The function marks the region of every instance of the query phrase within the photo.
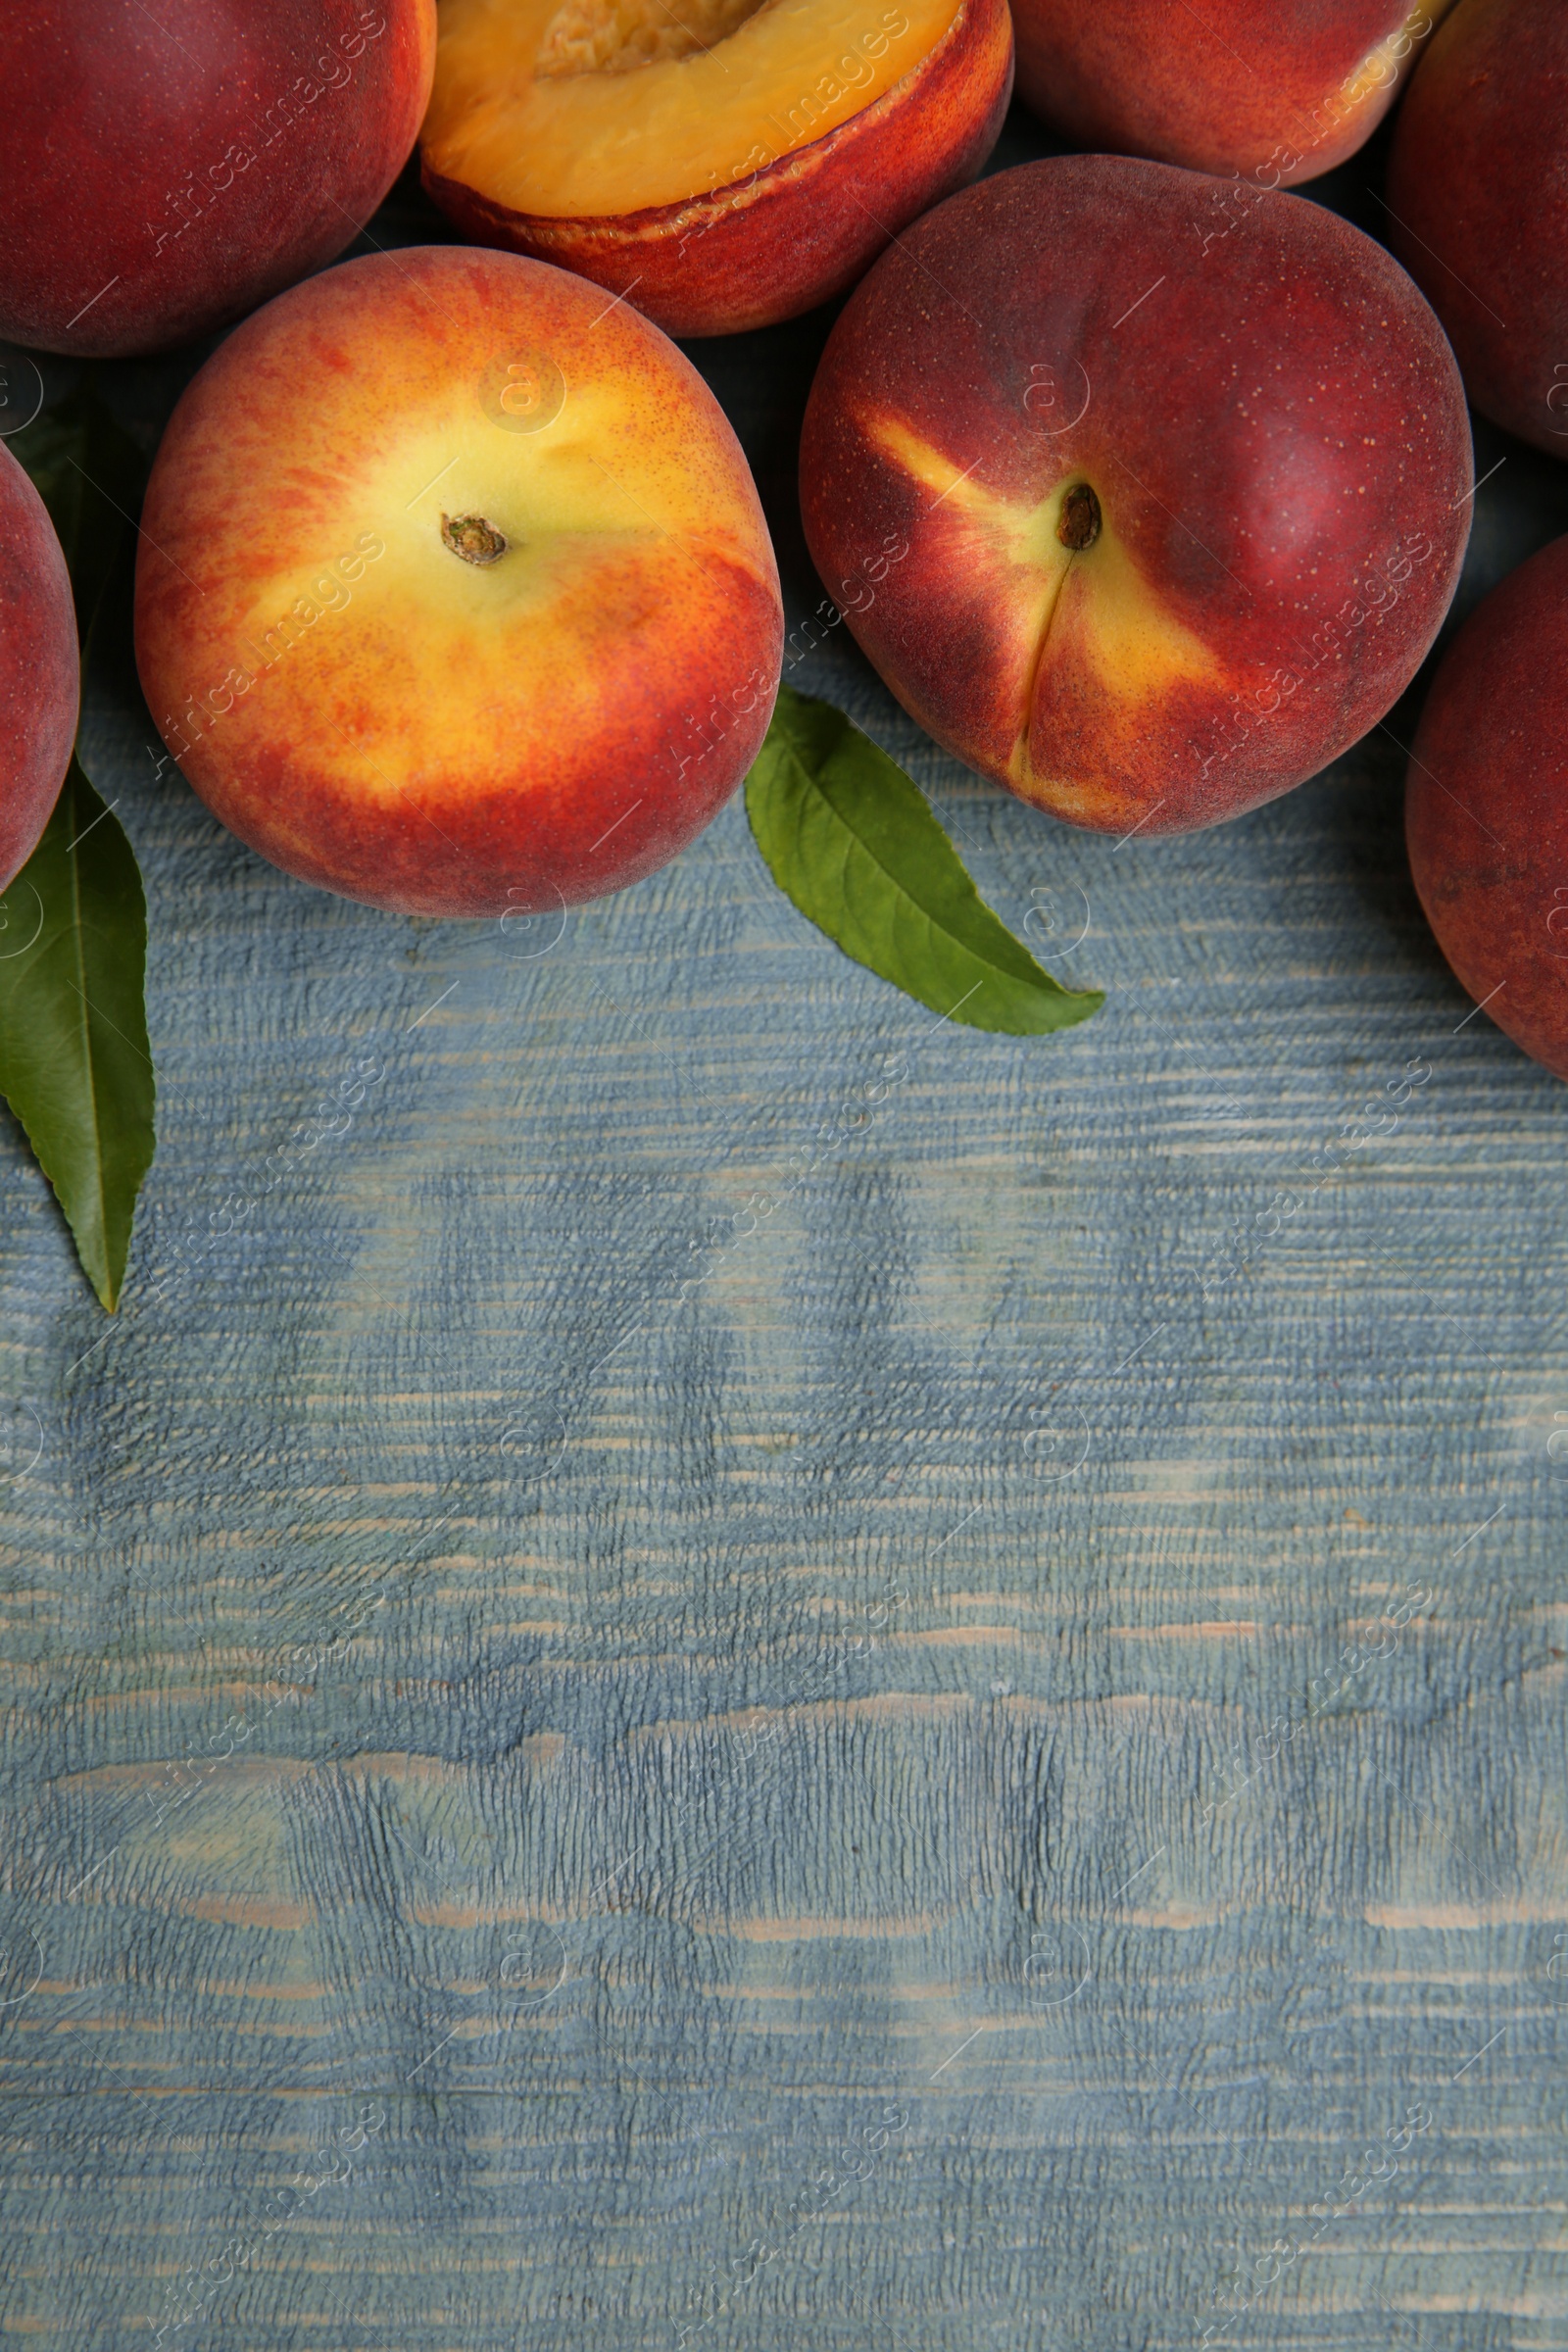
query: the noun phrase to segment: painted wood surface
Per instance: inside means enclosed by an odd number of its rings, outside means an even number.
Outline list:
[[[474,927],[391,919],[297,886],[241,850],[166,769],[132,690],[99,683],[90,744],[147,874],[161,1133],[121,1316],[102,1318],[16,1132],[0,1137],[5,1452],[1,2334],[46,2345],[308,2347],[1119,2352],[1209,2345],[1532,2352],[1568,2345],[1563,2229],[1568,1896],[1563,1721],[1568,1449],[1564,1093],[1469,1008],[1422,925],[1401,853],[1398,750],[1414,709],[1291,799],[1212,835],[1121,846],[1053,826],[938,757],[833,629],[790,676],[849,708],[931,791],[989,899],[1063,977],[1107,987],[1105,1012],[1060,1041],[1007,1041],[938,1023],[836,954],[770,886],[737,803],[672,869],[564,923]],[[797,620],[815,603],[791,513],[792,442],[823,321],[694,352],[727,402],[764,485]],[[1490,435],[1465,601],[1568,521],[1568,471]],[[194,360],[114,369],[116,402],[149,443]],[[405,188],[375,228],[391,243],[440,234]],[[1040,147],[1017,117],[1002,161]]]

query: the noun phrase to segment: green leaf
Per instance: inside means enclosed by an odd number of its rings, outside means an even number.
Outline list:
[[[80,1260],[104,1307],[114,1311],[124,1271],[136,1195],[154,1153],[154,1078],[143,1001],[146,937],[145,900],[135,858],[122,830],[74,758],[54,812],[31,858],[0,904],[0,1088],[20,1120],[73,1231]]]
[[[1086,1020],[1103,1004],[1103,992],[1066,990],[1046,971],[984,904],[921,791],[897,763],[834,707],[782,686],[767,736],[746,782],[747,808],[754,835],[775,881],[803,913],[856,959],[936,1012],[980,1029],[1025,1035],[1052,1032]]]
[[[142,882],[129,841],[74,757],[57,805],[33,855],[0,902],[0,1084],[60,1201],[85,1271],[104,1306],[113,1312],[123,1277],[137,1192],[153,1156],[155,1089],[144,1005],[147,924]],[[11,445],[40,491],[64,548],[73,583],[84,675],[109,631],[129,611],[123,590],[145,471],[135,446],[110,416],[89,380],[11,439]]]

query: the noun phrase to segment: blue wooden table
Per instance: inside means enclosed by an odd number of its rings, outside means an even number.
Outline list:
[[[1401,850],[1402,755],[1418,695],[1326,776],[1220,832],[1121,845],[1053,825],[936,754],[836,628],[789,675],[851,710],[927,787],[988,898],[1062,977],[1109,991],[1102,1014],[1059,1040],[1014,1041],[941,1024],[836,953],[770,885],[737,802],[673,868],[564,920],[478,927],[389,917],[296,886],[223,835],[171,768],[128,683],[96,682],[87,746],[146,873],[161,1132],[120,1316],[102,1317],[16,1131],[2,1141],[4,1615],[0,2341],[197,2348],[1122,2352],[1227,2347],[1543,2352],[1568,2345],[1563,2226],[1568,1885],[1563,1729],[1568,1438],[1566,1094],[1468,1006],[1422,924]],[[775,523],[793,621],[816,605],[791,499],[794,433],[825,319],[694,351],[742,431]],[[1568,521],[1568,470],[1481,429],[1477,531],[1459,608]],[[149,447],[195,357],[109,370],[118,409]],[[382,243],[443,233],[406,183],[373,228]],[[1314,192],[1368,217],[1375,156]],[[1000,162],[1045,149],[1015,113]]]

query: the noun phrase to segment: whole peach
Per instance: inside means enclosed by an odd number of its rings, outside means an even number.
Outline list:
[[[1568,538],[1563,536],[1508,575],[1464,623],[1437,671],[1414,740],[1406,789],[1406,833],[1416,889],[1443,952],[1463,987],[1527,1054],[1562,1077],[1568,1077]]]
[[[55,805],[72,756],[78,714],[79,658],[73,595],[65,559],[48,514],[31,480],[0,442],[0,890],[6,889],[31,854]]]
[[[1382,715],[1415,672],[1450,602],[1467,535],[1472,475],[1468,419],[1452,357],[1431,310],[1387,252],[1332,213],[1290,194],[1253,191],[1216,252],[1193,236],[1219,182],[1159,165],[1114,157],[1065,157],[1000,172],[932,211],[873,267],[832,329],[808,405],[802,447],[802,510],[812,558],[862,648],[908,711],[958,758],[1051,812],[1095,829],[1171,831],[1210,824],[1282,794],[1331,761]]]
[[[411,152],[429,92],[435,47],[435,0],[33,0],[10,36],[0,90],[0,149],[5,161],[5,237],[0,242],[0,336],[76,357],[147,353],[211,332],[340,253],[373,212]]]
[[[767,725],[781,665],[782,612],[774,559],[751,475],[724,416],[692,366],[655,326],[582,278],[514,255],[443,246],[344,263],[277,298],[235,330],[188,386],[166,431],[148,488],[136,572],[136,649],[143,688],[171,753],[215,814],[261,854],[301,879],[382,907],[428,914],[504,916],[603,895],[662,866],[711,818],[749,767]]]
[[[1218,172],[1264,176],[1268,185],[1290,184],[1325,172],[1359,148],[1388,109],[1411,58],[1452,0],[1204,0],[1200,10],[1160,0],[1013,0],[1019,95],[1049,124],[1079,147],[1103,148]]]
[[[1462,0],[1422,60],[1396,123],[1388,170],[1389,240],[1432,303],[1453,343],[1470,399],[1487,416],[1541,448],[1568,459],[1568,10],[1561,0]]]

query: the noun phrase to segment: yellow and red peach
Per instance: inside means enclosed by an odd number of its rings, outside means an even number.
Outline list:
[[[270,0],[266,7],[214,6],[211,0],[32,0],[0,77],[0,151],[5,157],[5,237],[0,243],[0,336],[77,358],[146,353],[212,332],[340,253],[374,211],[412,150],[429,91],[435,45],[434,0]]]
[[[1483,415],[1541,448],[1568,459],[1568,11],[1561,0],[1464,0],[1426,52],[1396,122],[1388,169],[1389,241],[1432,302],[1453,344],[1469,397]]]
[[[1079,147],[1107,149],[1219,173],[1265,174],[1269,185],[1291,184],[1328,171],[1360,147],[1387,110],[1413,54],[1452,0],[1277,0],[1265,10],[1254,0],[1206,0],[1200,11],[1162,0],[1013,0],[1019,95],[1048,124]]]
[[[71,759],[76,729],[79,688],[78,645],[72,589],[64,556],[41,497],[17,460],[0,443],[0,890],[6,889],[31,854],[54,807]]]
[[[1466,621],[1439,666],[1413,742],[1406,791],[1406,834],[1416,889],[1442,950],[1464,989],[1529,1055],[1568,1079],[1568,538],[1563,536],[1508,575]]]
[[[863,650],[906,710],[956,757],[1052,813],[1090,828],[1175,831],[1213,823],[1286,792],[1356,741],[1396,700],[1433,641],[1457,580],[1470,514],[1471,440],[1458,373],[1436,319],[1398,265],[1339,216],[1286,194],[1256,192],[1218,261],[1191,235],[1216,182],[1141,160],[1071,156],[1002,172],[934,210],[876,264],[834,325],[808,402],[802,444],[802,511],[812,559]],[[876,583],[866,567],[884,544],[907,541],[908,553]]]
[[[801,0],[787,8],[747,0],[684,0],[677,17],[662,0],[523,0],[502,11],[485,0],[453,0],[443,9],[434,92],[421,140],[423,184],[467,237],[568,267],[628,300],[671,334],[706,335],[775,323],[843,292],[906,222],[979,172],[999,133],[1011,86],[1012,39],[1006,0]]]
[[[754,485],[733,432],[698,373],[655,326],[576,276],[514,255],[426,247],[345,263],[281,296],[236,330],[189,385],[168,427],[149,484],[136,575],[136,649],[143,688],[170,750],[210,808],[243,840],[290,873],[354,899],[425,915],[502,915],[587,899],[629,884],[665,862],[712,817],[751,763],[767,725],[780,670],[782,616],[776,567]]]

